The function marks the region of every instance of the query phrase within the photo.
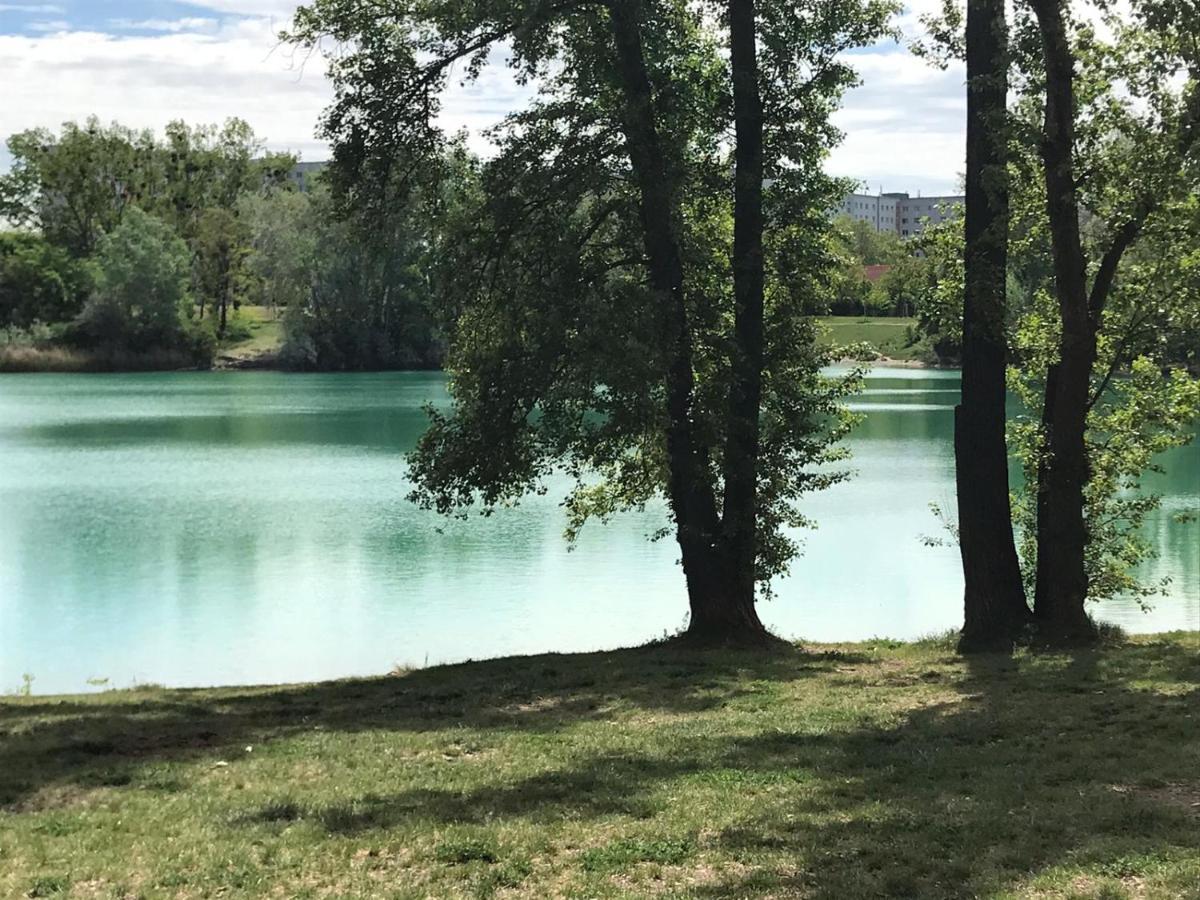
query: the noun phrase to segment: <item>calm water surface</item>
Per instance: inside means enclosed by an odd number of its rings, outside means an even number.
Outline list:
[[[573,553],[562,542],[561,489],[485,520],[445,520],[407,504],[404,457],[425,424],[421,403],[445,399],[442,376],[432,374],[324,375],[189,373],[103,376],[0,376],[0,691],[13,689],[30,672],[37,692],[85,690],[89,678],[124,687],[138,680],[183,685],[293,681],[382,672],[392,667],[536,651],[593,649],[638,643],[682,625],[686,601],[673,543],[644,540],[664,522],[662,507],[588,529]],[[765,621],[784,635],[826,640],[919,636],[959,624],[961,583],[955,549],[922,547],[920,537],[938,532],[929,502],[953,509],[952,409],[959,382],[955,373],[883,369],[855,403],[867,416],[852,438],[857,478],[805,503],[821,527],[808,535],[806,552],[763,609]],[[1200,447],[1193,445],[1165,458],[1168,474],[1153,483],[1167,500],[1148,528],[1161,553],[1149,574],[1174,578],[1171,593],[1146,614],[1130,603],[1109,603],[1099,614],[1134,631],[1200,628],[1200,525],[1175,523],[1173,515],[1200,506]]]

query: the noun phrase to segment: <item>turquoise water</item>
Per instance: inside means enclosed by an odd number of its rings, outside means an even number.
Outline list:
[[[13,690],[31,672],[35,692],[84,691],[90,678],[121,687],[137,682],[192,685],[294,681],[383,672],[397,666],[549,650],[572,651],[634,644],[680,627],[687,603],[672,541],[646,541],[665,519],[662,507],[587,529],[573,553],[562,543],[561,489],[488,519],[445,520],[408,504],[403,455],[424,426],[423,401],[445,399],[439,374],[291,375],[272,373],[184,373],[100,376],[0,376],[0,690]],[[961,583],[955,549],[923,547],[920,536],[939,532],[928,503],[953,509],[952,410],[959,386],[956,373],[881,369],[855,403],[867,416],[852,438],[856,479],[810,499],[804,508],[821,526],[807,537],[806,552],[763,608],[764,619],[781,633],[816,640],[915,637],[959,624]],[[1167,501],[1149,528],[1162,554],[1149,574],[1174,578],[1171,593],[1146,614],[1130,603],[1109,603],[1100,615],[1135,631],[1200,627],[1200,524],[1177,524],[1171,515],[1200,505],[1200,446],[1171,453],[1166,476],[1155,483]]]

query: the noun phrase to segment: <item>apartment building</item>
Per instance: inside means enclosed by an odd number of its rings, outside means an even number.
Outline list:
[[[964,202],[963,195],[923,196],[912,197],[906,192],[881,193],[876,195],[852,194],[844,199],[839,207],[832,211],[834,215],[849,215],[853,220],[869,222],[878,232],[891,232],[903,237],[915,236],[923,231],[927,224],[936,224],[954,216],[956,206]]]

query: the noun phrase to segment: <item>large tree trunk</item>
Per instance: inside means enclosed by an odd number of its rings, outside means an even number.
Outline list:
[[[1042,152],[1055,281],[1062,328],[1058,362],[1047,378],[1043,417],[1043,459],[1039,468],[1037,542],[1037,582],[1034,611],[1042,638],[1053,643],[1076,643],[1094,641],[1097,634],[1083,606],[1089,589],[1084,557],[1087,539],[1083,494],[1088,475],[1085,435],[1092,369],[1096,358],[1096,322],[1089,309],[1086,262],[1081,242],[1074,165],[1074,125],[1075,111],[1073,58],[1065,25],[1062,0],[1032,0],[1041,35],[1046,74],[1046,106]]]
[[[959,648],[966,651],[1009,648],[1030,619],[1013,536],[1005,434],[1006,290],[1009,226],[1009,186],[1007,168],[1007,28],[1003,0],[969,0],[967,8],[966,51],[967,73],[967,143],[964,301],[961,402],[955,412],[955,444],[959,537],[964,577],[964,622]]]
[[[736,594],[738,607],[754,607],[757,548],[757,485],[764,350],[763,167],[763,113],[759,87],[754,0],[729,0],[729,15],[732,85],[735,125],[734,227],[732,263],[735,311],[724,479],[723,523],[730,570],[731,590]]]
[[[613,0],[609,8],[618,71],[625,102],[623,126],[632,169],[641,195],[640,211],[651,284],[665,306],[663,343],[668,353],[666,379],[667,413],[668,494],[674,516],[691,609],[690,635],[711,642],[753,642],[764,633],[752,603],[732,589],[727,556],[722,541],[708,448],[697,439],[693,420],[694,382],[691,333],[685,295],[683,266],[678,234],[677,179],[664,154],[657,126],[652,90],[645,63],[641,33],[642,0]]]

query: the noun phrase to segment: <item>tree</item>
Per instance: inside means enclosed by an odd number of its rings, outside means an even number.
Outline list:
[[[159,188],[142,205],[172,224],[178,234],[190,243],[195,238],[201,217],[210,209],[235,210],[239,197],[282,185],[296,162],[296,157],[290,154],[264,153],[262,142],[247,123],[240,119],[230,118],[222,126],[210,125],[189,126],[183,121],[173,121],[167,125],[163,142],[157,146],[156,159]]]
[[[216,207],[232,210],[241,194],[283,183],[296,161],[293,155],[263,153],[262,144],[248,124],[232,118],[222,126],[189,126],[179,120],[169,124],[161,141],[150,131],[135,131],[115,123],[104,127],[94,116],[81,125],[67,122],[57,137],[42,128],[15,134],[7,142],[14,159],[12,172],[0,177],[0,215],[19,225],[39,228],[49,240],[79,258],[92,254],[100,235],[119,225],[125,208],[134,204],[170,223],[179,235],[191,241],[203,210]]]
[[[233,210],[221,207],[210,207],[201,212],[196,222],[193,241],[194,279],[201,317],[207,300],[218,319],[216,330],[218,338],[225,338],[229,307],[235,303],[235,290],[247,251],[248,232]]]
[[[116,124],[106,127],[93,117],[81,126],[74,123],[65,123],[58,138],[42,128],[10,136],[8,146],[13,158],[13,171],[0,178],[0,214],[19,224],[38,227],[50,242],[61,246],[78,259],[92,254],[101,235],[119,225],[126,207],[153,193],[150,162],[154,154],[154,137],[148,132],[136,132]]]
[[[822,362],[794,294],[766,281],[769,221],[804,229],[788,245],[817,278],[828,264],[822,239],[835,190],[818,165],[834,136],[827,112],[854,75],[838,54],[879,37],[892,7],[884,4],[849,2],[808,7],[734,0],[716,29],[704,11],[686,3],[580,2],[380,4],[369,13],[343,0],[318,0],[298,12],[292,39],[311,44],[328,33],[353,45],[330,61],[337,95],[325,125],[335,145],[335,185],[355,197],[381,196],[379,175],[427,155],[441,140],[431,121],[450,66],[462,59],[475,75],[498,40],[510,41],[514,68],[539,80],[539,98],[500,129],[498,156],[486,166],[478,214],[448,245],[450,302],[457,305],[450,349],[454,411],[434,418],[412,461],[418,499],[447,512],[481,499],[486,508],[517,499],[559,465],[580,479],[567,501],[572,527],[664,494],[669,502],[689,593],[692,638],[761,644],[767,639],[755,608],[755,588],[780,570],[796,547],[783,526],[804,522],[793,505],[798,495],[841,477],[813,465],[829,458],[847,420],[836,402],[842,388],[819,377]],[[731,160],[721,141],[730,129],[735,136]]]
[[[862,266],[895,263],[906,257],[908,253],[899,237],[894,232],[877,230],[871,223],[842,214],[834,220],[834,232],[849,252]]]
[[[74,317],[80,310],[89,288],[89,279],[86,266],[73,258],[64,250],[51,244],[41,235],[22,232],[0,233],[0,327],[14,326],[26,329],[35,322],[60,322]]]
[[[963,311],[965,291],[965,217],[955,217],[929,226],[918,236],[912,239],[925,262],[926,287],[918,296],[916,311],[918,332],[928,341],[935,356],[941,363],[961,363],[963,338]]]
[[[136,207],[129,207],[120,226],[100,238],[96,255],[96,290],[80,315],[78,329],[84,340],[93,346],[137,353],[160,349],[181,349],[188,343],[184,322],[190,305],[189,286],[190,255],[184,242],[174,234],[168,225]]]
[[[416,190],[405,203],[397,203],[374,217],[337,219],[327,196],[320,192],[313,197],[309,209],[312,219],[300,234],[282,238],[284,243],[312,243],[307,257],[294,259],[303,265],[301,293],[289,302],[284,317],[286,340],[282,355],[285,364],[297,368],[351,370],[436,368],[443,361],[444,347],[431,306],[430,245],[435,213],[427,191]],[[441,183],[446,190],[457,190],[461,186],[448,178]]]
[[[1008,83],[1007,26],[1003,0],[968,0],[966,22],[967,114],[966,212],[964,229],[964,301],[962,325],[962,400],[955,410],[955,448],[959,543],[964,575],[964,622],[959,648],[968,651],[1011,645],[1030,619],[1014,538],[1009,492],[1006,428],[1006,303],[1009,229],[1008,140],[1007,101]]]
[[[897,316],[908,317],[914,316],[933,286],[933,274],[931,262],[928,257],[920,255],[908,255],[902,257],[885,272],[877,284],[877,289],[887,306],[888,314]]]
[[[310,194],[286,190],[272,190],[242,194],[238,201],[237,213],[249,233],[249,250],[246,260],[246,269],[253,277],[252,292],[261,304],[277,310],[296,306],[303,302],[309,290],[317,252],[318,212]],[[328,214],[323,208],[319,214]]]
[[[1098,41],[1091,28],[1073,19],[1064,0],[1032,0],[1041,64],[1030,83],[1043,97],[1044,117],[1038,140],[1059,330],[1055,356],[1048,369],[1043,400],[1037,474],[1037,568],[1034,610],[1043,639],[1060,644],[1093,641],[1096,632],[1083,604],[1089,595],[1087,493],[1093,471],[1087,448],[1088,418],[1108,381],[1095,385],[1094,375],[1107,308],[1125,256],[1156,216],[1179,194],[1196,189],[1196,140],[1200,127],[1200,55],[1194,31],[1185,23],[1196,21],[1194,1],[1133,3],[1130,19],[1107,17],[1117,39],[1111,46]],[[1080,221],[1080,209],[1087,209],[1098,233],[1092,266]],[[1172,91],[1170,81],[1181,73],[1188,79],[1182,91]],[[1129,73],[1117,86],[1113,71]]]

